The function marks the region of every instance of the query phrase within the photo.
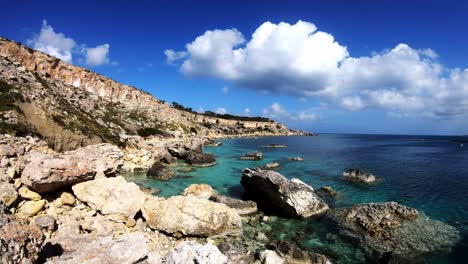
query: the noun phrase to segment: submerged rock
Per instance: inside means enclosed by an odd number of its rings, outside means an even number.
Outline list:
[[[208,236],[236,234],[240,233],[242,225],[240,217],[236,211],[223,204],[210,201],[205,199],[201,199],[191,196],[174,196],[167,199],[157,197],[147,198],[142,209],[143,215],[149,227],[157,230],[176,235]]]
[[[387,202],[383,203],[373,203],[357,205],[347,209],[339,209],[329,215],[338,225],[340,229],[340,234],[358,240],[363,248],[372,255],[377,255],[377,258],[387,252],[391,252],[396,255],[405,256],[413,256],[448,251],[458,241],[459,237],[458,231],[453,227],[436,220],[432,220],[421,214],[415,209],[404,206],[394,202]]]
[[[38,255],[41,250],[44,239],[44,236],[40,228],[36,225],[30,224],[28,219],[22,219],[10,214],[4,204],[0,201],[0,263],[33,263],[38,259]]]
[[[268,144],[270,145],[266,145],[265,147],[270,148],[286,148],[287,146],[283,144]]]
[[[77,198],[88,205],[95,210],[99,210],[103,215],[113,215],[122,220],[125,220],[129,218],[134,218],[135,214],[142,208],[146,196],[135,183],[127,182],[121,175],[114,178],[102,178],[77,184],[72,187],[74,193]]]
[[[285,241],[278,241],[275,245],[276,252],[288,263],[295,263],[324,264],[330,264],[332,263],[326,256],[301,250],[297,245],[291,242]]]
[[[180,244],[175,248],[167,255],[165,259],[165,263],[170,264],[223,264],[227,263],[228,259],[226,256],[221,253],[217,247],[209,243],[202,245],[196,242],[192,241],[187,241]]]
[[[312,187],[297,179],[289,180],[279,173],[272,171],[267,171],[256,168],[252,169],[246,169],[243,170],[243,175],[241,179],[241,183],[249,196],[264,206],[277,210],[289,216],[303,218],[324,214],[328,209],[328,205],[321,200],[314,191]]]
[[[216,164],[216,160],[214,155],[212,154],[200,152],[190,152],[187,157],[186,160],[190,165],[200,167],[206,167],[213,166]]]
[[[343,177],[348,180],[366,184],[374,183],[376,181],[376,177],[373,175],[369,173],[363,171],[359,169],[354,168],[350,168],[343,172]]]
[[[94,179],[97,174],[112,175],[116,174],[119,170],[123,163],[123,152],[116,146],[109,144],[99,144],[85,147],[75,150],[56,155],[49,155],[38,152],[32,152],[25,157],[25,166],[21,175],[21,181],[32,190],[41,193],[55,191],[61,188],[80,182]]]
[[[174,176],[174,172],[169,168],[165,165],[159,162],[155,162],[147,172],[147,176],[155,179],[162,180],[168,180]]]
[[[334,197],[338,194],[337,191],[330,186],[323,186],[316,192],[320,195],[323,196]]]
[[[262,160],[263,158],[263,153],[259,151],[256,151],[245,154],[245,155],[240,157],[241,160]]]
[[[212,199],[216,202],[221,203],[222,203],[226,205],[231,208],[235,209],[239,215],[246,215],[255,213],[258,211],[256,202],[252,201],[245,201],[238,199],[226,196],[220,195],[218,195]]]

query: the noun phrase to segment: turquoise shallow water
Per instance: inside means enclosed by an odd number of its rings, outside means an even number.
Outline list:
[[[416,208],[432,218],[437,219],[454,226],[461,232],[462,239],[450,254],[429,259],[430,263],[465,263],[464,257],[468,255],[467,235],[468,213],[468,146],[461,147],[457,137],[423,136],[350,135],[324,134],[317,137],[270,137],[224,140],[222,147],[206,147],[205,151],[216,155],[218,165],[207,168],[198,168],[195,172],[184,173],[176,172],[177,176],[169,181],[162,182],[147,178],[140,174],[125,175],[128,179],[149,187],[161,189],[161,196],[169,196],[178,194],[189,185],[195,183],[207,183],[221,193],[241,198],[243,190],[240,181],[242,168],[260,166],[273,161],[279,162],[282,166],[276,170],[289,178],[298,178],[317,189],[325,185],[330,185],[339,192],[339,197],[330,205],[336,207],[349,206],[353,204],[367,202],[394,201]],[[327,254],[336,258],[339,263],[363,263],[364,255],[352,244],[343,240],[330,240],[328,227],[319,220],[302,221],[278,218],[274,223],[275,227],[269,235],[278,238],[287,238],[298,242],[302,247]],[[342,180],[341,174],[344,169],[351,166],[364,169],[373,173],[380,179],[379,183],[369,187],[350,184]],[[263,161],[243,161],[238,159],[241,155],[254,150],[261,150],[264,154]],[[274,143],[287,144],[288,148],[262,148],[261,146]],[[289,161],[288,157],[301,156],[306,159],[302,162]],[[175,170],[184,167],[183,163],[179,163]]]

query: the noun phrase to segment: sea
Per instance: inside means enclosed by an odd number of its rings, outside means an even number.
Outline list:
[[[159,189],[159,196],[170,196],[179,194],[188,186],[195,183],[207,183],[222,194],[242,198],[243,190],[240,181],[243,169],[262,166],[270,162],[278,162],[281,166],[275,170],[288,178],[297,178],[317,189],[323,186],[331,186],[338,192],[338,196],[329,204],[333,208],[348,207],[359,203],[394,201],[416,209],[433,219],[442,221],[457,228],[460,233],[461,238],[450,252],[426,257],[426,263],[467,263],[468,255],[468,146],[467,137],[443,136],[389,135],[329,134],[321,134],[316,136],[263,137],[220,140],[223,146],[215,147],[205,147],[205,151],[216,155],[217,163],[214,167],[198,168],[190,172],[183,172],[186,165],[180,162],[174,167],[177,176],[167,181],[157,181],[138,173],[125,175],[127,179],[142,185]],[[364,253],[354,242],[339,238],[330,239],[331,229],[319,219],[299,220],[277,217],[268,235],[276,239],[287,239],[296,242],[301,248],[330,256],[338,263],[362,263],[369,262]],[[348,182],[343,179],[342,172],[349,167],[357,168],[370,172],[378,178],[378,182],[369,186],[365,186]],[[255,150],[262,150],[264,158],[260,161],[251,161],[239,160],[240,156]],[[269,144],[285,144],[287,148],[265,148]],[[303,162],[292,161],[288,158],[299,156],[304,158]]]

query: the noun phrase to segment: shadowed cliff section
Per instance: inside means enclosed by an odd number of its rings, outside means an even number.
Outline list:
[[[174,107],[137,88],[119,83],[109,78],[84,68],[72,65],[44,53],[33,50],[19,43],[0,37],[0,133],[10,133],[18,135],[34,134],[46,140],[51,147],[57,150],[68,150],[87,145],[102,142],[108,142],[121,146],[130,138],[155,136],[171,138],[195,135],[205,137],[285,135],[308,134],[303,132],[290,130],[283,125],[265,118],[254,119],[242,117],[215,115],[204,115]]]

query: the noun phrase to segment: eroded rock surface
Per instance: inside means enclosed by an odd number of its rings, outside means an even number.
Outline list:
[[[370,184],[375,182],[376,181],[376,177],[374,175],[356,168],[350,168],[343,172],[343,177],[347,180],[365,184]]]
[[[241,160],[259,160],[263,159],[263,153],[259,151],[256,151],[248,153],[243,156],[240,157]]]

